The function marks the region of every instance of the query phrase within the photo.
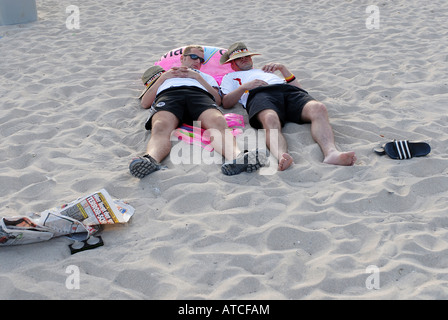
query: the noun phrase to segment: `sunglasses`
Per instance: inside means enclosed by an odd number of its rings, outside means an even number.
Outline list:
[[[199,55],[193,54],[188,54],[184,56],[188,56],[192,59],[195,60],[199,59],[201,64],[203,64],[205,62],[204,58],[197,56]]]

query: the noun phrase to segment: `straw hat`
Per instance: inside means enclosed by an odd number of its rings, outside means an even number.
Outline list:
[[[161,67],[157,65],[151,67],[145,71],[142,77],[142,81],[143,83],[146,87],[140,95],[139,98],[140,100],[146,92],[165,71],[162,67]]]
[[[232,44],[226,52],[221,56],[220,60],[220,64],[225,64],[230,62],[233,60],[247,56],[260,55],[260,54],[252,52],[250,52],[245,44],[241,42],[237,42],[233,44]]]

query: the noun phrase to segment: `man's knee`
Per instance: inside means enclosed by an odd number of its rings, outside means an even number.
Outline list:
[[[153,135],[171,135],[171,133],[177,126],[177,119],[165,118],[160,117],[158,118],[153,119],[151,131],[152,136]]]
[[[227,128],[228,127],[227,122],[225,118],[222,113],[217,110],[213,109],[208,109],[208,110],[201,114],[201,115],[198,120],[201,121],[201,126],[206,129],[214,129],[223,130]]]
[[[265,110],[259,113],[259,120],[262,124],[264,129],[270,129],[277,128],[277,129],[281,128],[281,123],[279,118],[276,112],[272,110]]]
[[[305,107],[303,111],[303,115],[311,121],[318,119],[324,118],[324,119],[328,118],[328,112],[326,106],[322,103],[318,101],[311,101],[305,105]]]

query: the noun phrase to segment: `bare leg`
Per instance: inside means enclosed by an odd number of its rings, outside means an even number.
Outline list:
[[[319,145],[324,155],[324,159],[323,162],[329,164],[351,166],[356,162],[356,156],[354,152],[341,152],[336,149],[333,131],[330,124],[326,107],[321,103],[317,101],[310,101],[305,106],[302,113],[302,119],[305,121],[311,122],[311,134],[313,138]]]
[[[152,119],[152,123],[151,136],[147,146],[147,154],[141,157],[134,158],[129,165],[130,173],[135,177],[141,179],[155,171],[160,170],[160,162],[171,152],[171,143],[170,139],[171,133],[177,126],[179,121],[172,113],[165,111],[160,111],[155,114]]]
[[[287,152],[288,147],[287,142],[281,130],[282,130],[281,123],[275,111],[270,109],[267,109],[260,112],[257,116],[263,127],[266,131],[266,144],[271,153],[278,161],[278,170],[283,171],[290,167],[293,163],[293,159]],[[273,137],[275,140],[271,141]]]
[[[237,145],[236,140],[231,131],[228,127],[227,123],[224,117],[220,111],[215,109],[208,109],[202,113],[198,119],[201,123],[202,127],[207,130],[210,135],[211,145],[217,152],[224,156],[227,160],[231,160],[235,159],[237,155],[241,152]]]
[[[178,119],[175,115],[170,112],[164,111],[159,111],[154,115],[152,119],[152,123],[151,136],[147,146],[147,154],[154,158],[157,162],[161,162],[171,151],[171,142],[170,138],[172,131],[176,129],[179,123]]]

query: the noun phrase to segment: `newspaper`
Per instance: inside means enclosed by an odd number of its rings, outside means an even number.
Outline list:
[[[127,223],[134,213],[134,208],[122,200],[113,199],[104,188],[98,191],[73,201],[58,208],[49,209],[40,213],[34,213],[28,216],[1,218],[0,223],[0,246],[18,245],[44,241],[61,236],[67,236],[77,241],[82,241],[87,239],[92,235],[96,233],[101,225],[123,223]]]

